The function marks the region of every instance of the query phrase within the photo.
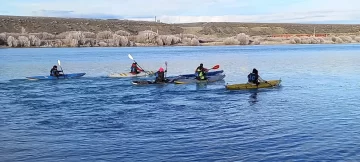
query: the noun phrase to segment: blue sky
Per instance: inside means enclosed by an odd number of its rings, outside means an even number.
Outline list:
[[[153,20],[156,15],[162,22],[171,23],[204,22],[259,22],[292,23],[360,23],[360,0],[265,0],[7,0],[9,1],[2,0],[0,10],[0,15],[37,16],[74,17],[93,18],[112,18],[142,20]]]

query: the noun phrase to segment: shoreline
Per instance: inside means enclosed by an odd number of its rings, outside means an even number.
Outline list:
[[[264,46],[292,46],[311,45],[360,45],[360,43],[344,43],[338,44],[334,43],[331,43],[327,44],[268,44],[250,45],[209,45],[211,44],[195,46],[184,45],[180,45],[162,46],[141,46],[123,47],[103,47],[99,46],[91,47],[87,46],[75,47],[14,47],[0,46],[0,49],[42,49],[47,48],[45,49],[52,48],[56,49],[67,48],[148,48],[146,47],[151,48],[156,47],[160,48],[173,47],[245,47]]]

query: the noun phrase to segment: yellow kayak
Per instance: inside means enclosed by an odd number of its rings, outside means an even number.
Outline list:
[[[226,85],[226,89],[229,90],[243,90],[250,89],[267,88],[274,87],[278,86],[281,82],[281,78],[280,80],[271,80],[267,81],[267,83],[264,82],[260,83],[257,87],[256,84],[248,83],[242,84],[238,84]]]

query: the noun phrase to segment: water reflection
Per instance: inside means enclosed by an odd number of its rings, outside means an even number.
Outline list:
[[[258,101],[257,96],[258,92],[257,91],[255,92],[250,92],[251,94],[249,97],[249,102],[250,106],[251,106],[255,105]]]

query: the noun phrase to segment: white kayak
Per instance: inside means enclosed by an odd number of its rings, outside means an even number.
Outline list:
[[[147,72],[143,72],[136,74],[134,74],[129,72],[125,73],[112,73],[107,76],[109,77],[116,78],[120,78],[135,77],[146,77],[155,75],[155,72],[153,71],[145,71]]]

